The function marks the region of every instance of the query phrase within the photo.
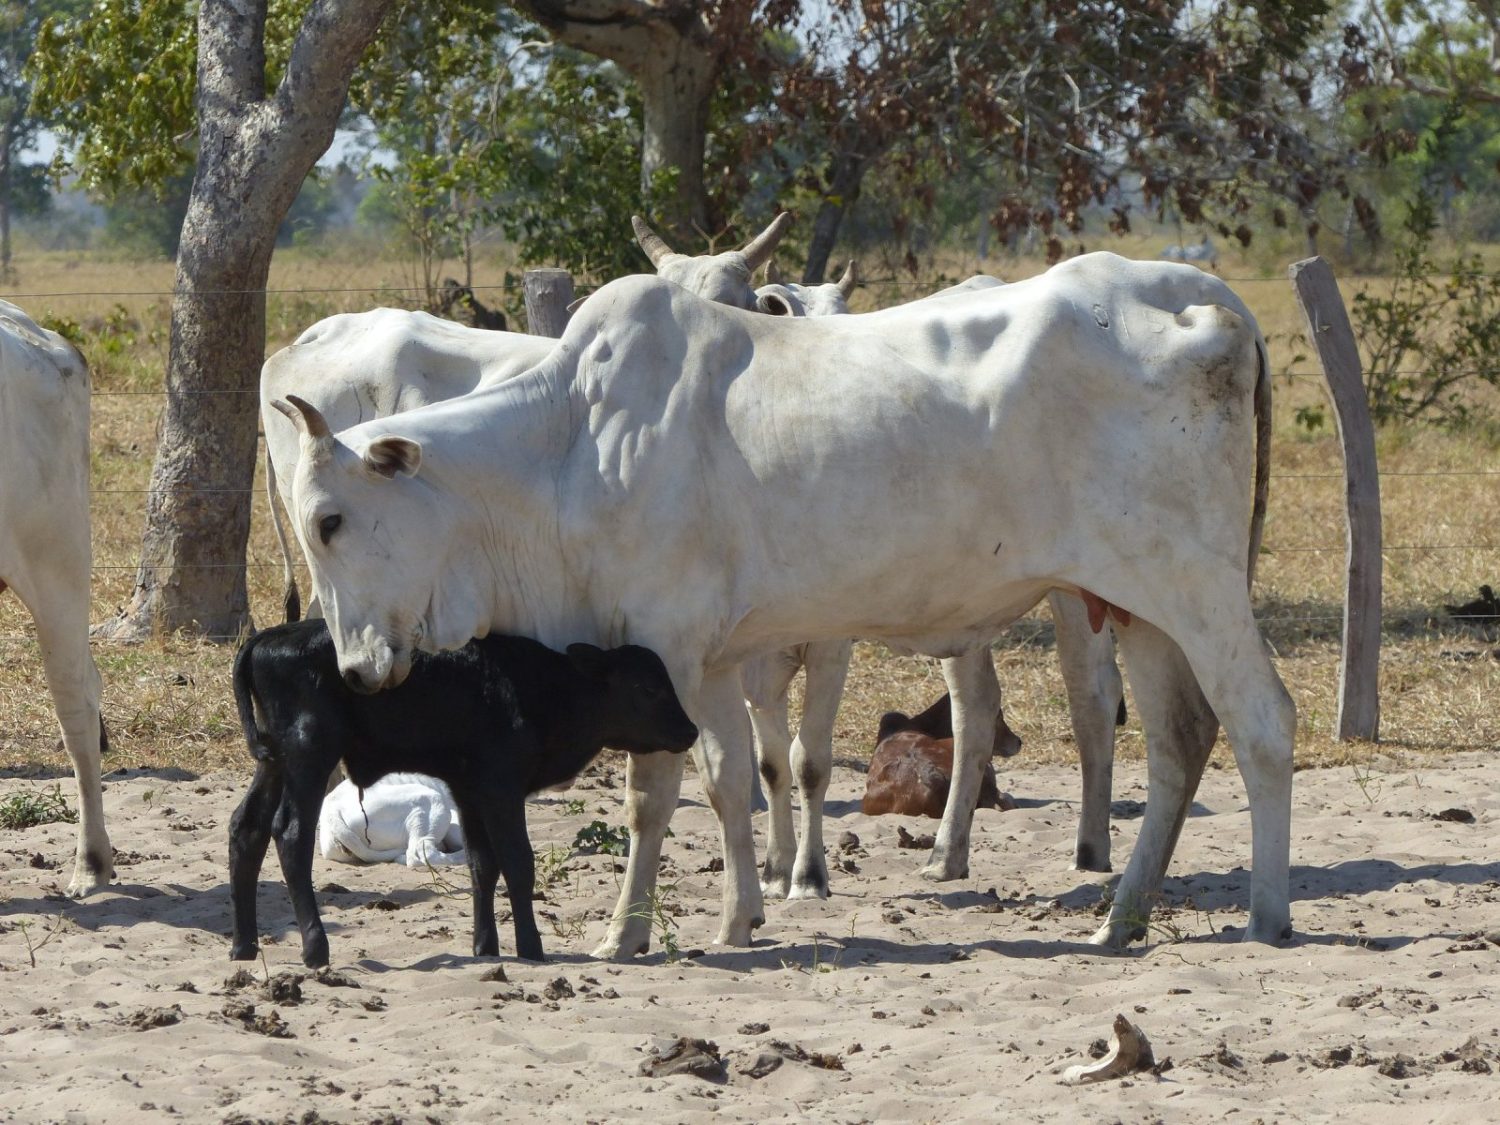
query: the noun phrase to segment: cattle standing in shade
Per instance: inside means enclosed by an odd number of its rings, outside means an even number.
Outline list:
[[[258,769],[231,822],[229,855],[233,925],[231,959],[250,960],[257,956],[256,885],[269,839],[273,833],[302,936],[302,959],[310,968],[328,964],[328,941],[317,908],[311,874],[316,831],[327,778],[341,760],[355,786],[367,786],[391,773],[421,771],[450,786],[464,827],[473,886],[474,955],[498,956],[494,903],[497,878],[504,874],[519,956],[539,961],[544,955],[532,908],[534,859],[524,820],[527,795],[576,776],[605,745],[635,753],[685,751],[698,735],[656,654],[634,645],[603,651],[587,644],[569,645],[566,656],[525,638],[490,635],[457,651],[421,657],[400,689],[372,695],[351,691],[340,677],[334,648],[323,620],[267,628],[246,641],[234,664],[234,687],[241,723]]]
[[[74,867],[65,892],[75,899],[108,884],[113,876],[113,853],[104,824],[100,776],[100,754],[107,746],[100,705],[102,685],[89,649],[91,546],[89,516],[89,452],[90,376],[85,360],[62,336],[40,327],[18,307],[0,300],[0,593],[9,587],[27,607],[35,623],[43,668],[77,783],[79,812]]]
[[[303,431],[292,510],[347,681],[370,692],[402,683],[417,651],[456,647],[489,628],[517,629],[547,639],[633,640],[662,653],[684,705],[703,731],[695,756],[726,844],[722,943],[745,946],[763,914],[749,816],[751,749],[737,666],[747,658],[803,641],[862,636],[943,657],[957,730],[955,781],[927,874],[953,880],[967,873],[970,821],[999,703],[989,641],[1052,589],[1093,598],[1114,618],[1147,735],[1151,797],[1137,845],[1096,942],[1118,946],[1141,934],[1221,720],[1250,793],[1254,860],[1247,939],[1273,942],[1289,932],[1289,820],[1294,708],[1258,636],[1248,589],[1267,498],[1270,385],[1262,338],[1247,307],[1220,280],[1195,269],[1092,253],[1023,282],[860,316],[811,319],[757,316],[711,304],[657,278],[623,278],[592,295],[544,363],[501,386],[334,435],[307,403],[278,403]],[[646,907],[682,773],[679,759],[632,758],[626,790],[632,846],[624,884],[601,956],[632,956],[650,943]]]

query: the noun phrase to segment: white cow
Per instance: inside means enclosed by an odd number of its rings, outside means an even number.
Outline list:
[[[1206,234],[1198,244],[1171,244],[1164,248],[1161,254],[1162,259],[1180,262],[1205,262],[1213,269],[1217,270],[1217,250],[1210,238]]]
[[[555,342],[547,337],[470,328],[418,311],[380,308],[361,313],[333,315],[310,326],[293,343],[271,355],[263,364],[260,389],[261,415],[267,455],[266,489],[274,531],[283,555],[287,620],[301,616],[293,559],[278,509],[290,506],[290,476],[297,459],[297,431],[270,404],[292,392],[316,406],[335,430],[439,401],[504,381],[534,366],[549,353]],[[632,217],[637,238],[660,274],[709,299],[747,309],[755,307],[756,295],[750,284],[752,274],[766,262],[792,223],[791,214],[783,212],[741,250],[692,257],[672,252],[640,217]]]
[[[768,283],[755,290],[757,309],[771,315],[816,317],[847,314],[849,310],[848,301],[858,284],[858,273],[855,261],[850,260],[838,281],[809,286],[780,280],[773,271],[768,270]]]
[[[106,740],[100,711],[101,681],[88,647],[90,599],[89,448],[90,378],[86,362],[64,338],[39,326],[18,307],[0,300],[0,590],[13,589],[35,620],[44,669],[78,787],[79,818],[74,868],[66,893],[77,898],[109,883],[113,876],[113,853],[104,824],[100,778],[100,752]]]
[[[282,404],[303,430],[291,509],[349,686],[370,691],[402,682],[415,650],[453,648],[497,628],[549,642],[641,643],[660,653],[702,735],[695,757],[723,836],[726,875],[720,943],[746,945],[763,916],[749,818],[751,750],[737,666],[748,658],[809,640],[870,636],[902,649],[941,655],[954,706],[957,759],[949,809],[972,813],[998,703],[988,641],[1051,589],[1081,593],[1098,623],[1113,615],[1147,735],[1152,800],[1098,942],[1121,945],[1141,933],[1221,720],[1250,793],[1254,862],[1247,938],[1271,942],[1289,933],[1288,866],[1294,708],[1268,657],[1252,616],[1247,584],[1264,500],[1270,393],[1262,340],[1247,308],[1220,280],[1193,269],[1093,253],[1025,282],[863,316],[817,320],[755,316],[711,304],[657,278],[624,278],[596,292],[540,366],[497,387],[334,434],[307,403]],[[649,945],[648,902],[681,775],[680,762],[636,758],[627,772],[627,815],[633,841],[622,892],[599,955],[631,956]],[[969,818],[945,816],[928,870],[935,878],[957,878],[967,867]]]
[[[386,775],[363,790],[345,778],[325,796],[318,818],[318,849],[325,859],[346,863],[401,862],[410,867],[466,864],[468,859],[457,806],[445,782],[423,774],[395,773]]]

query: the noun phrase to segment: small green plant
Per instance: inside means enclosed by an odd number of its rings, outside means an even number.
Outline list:
[[[648,919],[652,933],[660,943],[667,963],[673,963],[682,956],[677,937],[677,925],[668,898],[676,889],[676,883],[659,885],[649,893],[645,904],[627,916]]]
[[[62,795],[60,783],[54,783],[50,788],[42,791],[28,790],[13,793],[0,802],[0,828],[18,830],[56,822],[73,823],[77,822],[77,814]]]
[[[573,816],[583,815],[586,811],[586,802],[580,798],[570,799],[565,803],[564,810],[566,815]]]
[[[602,820],[594,820],[577,832],[573,844],[574,851],[581,855],[602,854],[622,857],[628,854],[629,846],[629,835],[627,830],[621,827],[612,827]]]
[[[1373,806],[1380,795],[1384,784],[1382,776],[1371,766],[1367,766],[1362,769],[1356,761],[1351,766],[1355,783],[1368,804]]]
[[[40,937],[34,937],[29,923],[24,919],[19,919],[16,923],[16,927],[21,933],[27,948],[31,968],[37,968],[36,952],[58,938],[67,931],[70,920],[62,915],[56,915]]]
[[[544,892],[553,885],[566,882],[571,869],[568,863],[570,853],[553,845],[544,853],[537,857],[534,879],[534,890]]]

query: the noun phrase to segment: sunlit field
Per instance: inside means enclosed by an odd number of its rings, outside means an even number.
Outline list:
[[[1442,605],[1473,599],[1480,584],[1500,580],[1500,453],[1483,439],[1406,426],[1379,433],[1385,537],[1385,633],[1382,657],[1381,738],[1386,754],[1459,753],[1500,746],[1499,639],[1446,621]],[[1217,267],[1255,311],[1270,344],[1275,379],[1276,419],[1270,514],[1255,594],[1258,613],[1299,711],[1299,765],[1360,765],[1378,751],[1334,741],[1344,560],[1342,460],[1330,427],[1310,433],[1294,420],[1297,407],[1317,403],[1324,392],[1284,267],[1229,254]],[[39,318],[72,320],[82,328],[95,377],[93,424],[94,620],[104,620],[127,602],[132,591],[166,359],[171,263],[99,261],[73,254],[21,255],[20,283],[0,292]],[[233,646],[166,636],[139,647],[94,646],[105,681],[105,711],[117,766],[179,766],[194,770],[247,764],[228,682]],[[304,252],[279,252],[272,270],[267,351],[282,346],[313,321],[334,312],[416,303],[411,267],[400,260],[349,260]],[[1008,720],[1026,744],[1006,768],[1069,761],[1073,752],[1062,685],[1044,606],[1012,628],[995,646]],[[0,765],[64,766],[27,616],[12,596],[0,602]],[[893,656],[879,645],[860,645],[837,726],[836,755],[851,760],[868,755],[880,711],[921,708],[944,689],[936,660]],[[877,262],[862,263],[869,282],[854,301],[859,311],[918,296],[949,280],[982,270],[1015,280],[1044,269],[1043,261],[994,258],[982,263],[952,255],[920,279],[897,275]],[[258,472],[247,582],[257,626],[278,621],[281,565]],[[497,305],[508,262],[497,259],[477,262],[475,281],[480,298]],[[1121,755],[1138,757],[1144,744],[1133,714],[1119,741]],[[1138,240],[1113,249],[1154,257],[1160,242]],[[1381,286],[1382,278],[1343,278],[1346,302],[1358,286]]]

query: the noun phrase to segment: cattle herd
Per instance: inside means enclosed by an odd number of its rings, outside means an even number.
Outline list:
[[[311,621],[271,628],[247,640],[235,663],[234,690],[256,774],[230,825],[233,958],[256,956],[255,884],[274,836],[310,966],[329,961],[310,876],[321,804],[339,763],[358,788],[414,771],[448,783],[395,820],[387,857],[456,862],[451,812],[462,822],[473,883],[474,953],[498,953],[493,897],[504,874],[519,955],[540,958],[524,798],[574,776],[605,745],[628,750],[625,810],[631,841],[618,903],[597,956],[622,959],[646,951],[658,861],[690,746],[724,843],[721,944],[745,946],[764,917],[763,896],[828,896],[822,829],[834,723],[854,637],[940,657],[950,697],[906,725],[901,754],[921,743],[951,757],[951,779],[925,877],[965,878],[973,808],[995,794],[991,756],[1014,751],[988,646],[999,631],[1047,597],[1083,775],[1075,866],[1109,871],[1111,771],[1122,653],[1148,744],[1149,801],[1137,843],[1094,942],[1119,947],[1141,936],[1221,722],[1250,795],[1253,862],[1247,940],[1274,941],[1290,934],[1288,863],[1294,710],[1256,629],[1249,594],[1267,495],[1270,388],[1264,341],[1248,309],[1223,281],[1190,265],[1087,254],[1015,285],[982,276],[909,304],[853,316],[854,263],[832,285],[752,284],[791,222],[783,214],[742,250],[694,257],[675,252],[639,218],[635,234],[658,274],[614,280],[580,303],[560,340],[460,326],[420,312],[381,309],[323,319],[265,362],[261,390],[272,520],[287,561],[286,614],[300,617],[291,536],[309,565]],[[0,301],[0,578],[29,608],[81,798],[72,897],[106,885],[114,873],[100,802],[100,680],[88,651],[88,368],[67,342]],[[768,796],[767,856],[757,869],[750,827],[755,756]],[[805,703],[793,738],[786,693],[797,670],[806,670]]]

